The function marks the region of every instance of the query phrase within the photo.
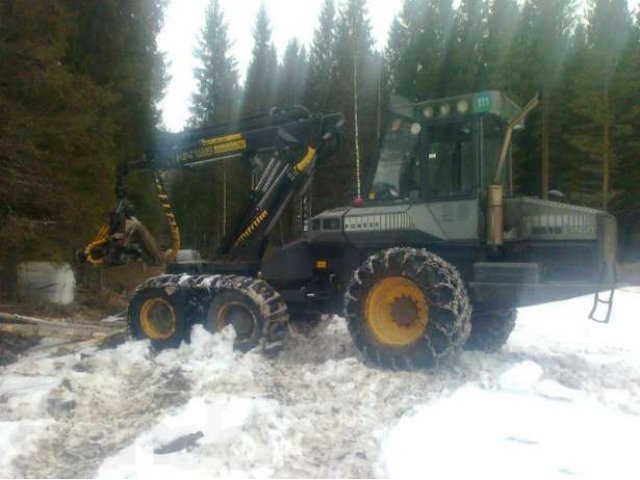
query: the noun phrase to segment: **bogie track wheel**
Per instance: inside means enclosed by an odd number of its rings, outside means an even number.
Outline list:
[[[245,352],[261,344],[265,351],[275,352],[281,347],[287,334],[288,314],[286,305],[279,295],[264,281],[247,277],[234,277],[223,291],[215,293],[211,299],[207,309],[204,325],[205,329],[213,333],[219,331],[229,325],[233,325],[236,335],[234,347],[239,350]]]
[[[137,291],[129,304],[128,315],[129,328],[133,337],[137,339],[149,339],[154,347],[158,349],[178,347],[188,331],[189,324],[185,310],[184,302],[179,294],[169,295],[163,288],[150,288]]]
[[[423,249],[403,248],[394,248],[379,252],[369,257],[354,273],[345,293],[345,313],[350,332],[356,346],[371,360],[384,367],[406,369],[435,366],[442,360],[459,352],[468,338],[470,327],[471,306],[467,292],[457,270],[445,260]]]

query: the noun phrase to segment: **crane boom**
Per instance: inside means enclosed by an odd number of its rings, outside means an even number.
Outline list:
[[[263,114],[229,123],[187,130],[180,133],[164,133],[159,135],[151,150],[142,158],[121,164],[117,170],[116,187],[117,206],[112,213],[109,229],[102,228],[98,236],[82,252],[81,259],[91,264],[116,265],[138,260],[145,251],[158,263],[158,248],[146,229],[133,216],[131,206],[126,197],[126,184],[128,173],[137,170],[153,170],[156,174],[156,185],[172,234],[173,246],[168,259],[174,259],[180,244],[179,229],[159,172],[187,168],[195,168],[225,159],[254,159],[268,157],[267,164],[249,195],[249,199],[235,225],[221,242],[215,257],[238,261],[258,261],[263,254],[269,234],[296,191],[304,190],[308,184],[318,160],[332,154],[337,146],[339,132],[344,122],[342,114],[336,113],[328,115],[312,114],[303,106],[285,110],[273,110],[268,114]],[[132,225],[138,230],[138,242],[127,243],[128,235],[126,229]]]

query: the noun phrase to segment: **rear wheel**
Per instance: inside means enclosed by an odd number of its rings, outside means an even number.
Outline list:
[[[129,328],[133,337],[137,339],[149,339],[154,347],[161,349],[179,346],[188,330],[188,324],[185,313],[184,303],[179,295],[168,295],[164,289],[151,288],[138,291],[131,300],[128,313]]]
[[[282,346],[287,334],[288,315],[286,305],[278,294],[264,281],[247,277],[233,277],[225,289],[214,294],[208,306],[204,325],[207,330],[213,333],[220,331],[228,325],[233,325],[236,335],[234,347],[245,352],[262,343],[266,351],[276,351]]]
[[[345,311],[349,329],[355,344],[366,356],[381,366],[399,368],[431,367],[437,365],[439,361],[460,351],[469,334],[471,309],[467,292],[457,270],[443,259],[427,251],[409,248],[394,248],[372,255],[355,271],[345,296]]]
[[[472,326],[470,335],[465,347],[466,350],[477,350],[490,352],[499,350],[507,341],[515,326],[517,315],[517,309],[508,309],[506,310],[497,310],[473,315],[471,319]]]
[[[248,297],[236,292],[226,292],[216,295],[209,305],[205,323],[205,328],[213,333],[220,331],[228,325],[233,325],[236,335],[234,346],[241,351],[247,351],[256,346],[258,343],[262,334],[264,319],[257,304],[251,301]]]

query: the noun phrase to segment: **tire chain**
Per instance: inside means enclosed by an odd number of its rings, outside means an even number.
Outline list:
[[[289,317],[287,307],[279,294],[264,280],[250,277],[235,275],[200,275],[178,274],[163,274],[149,279],[135,289],[134,295],[146,290],[162,290],[170,297],[179,294],[183,295],[186,301],[190,305],[189,322],[196,323],[199,318],[203,318],[210,302],[217,294],[227,291],[242,293],[256,303],[264,317],[263,332],[260,346],[265,352],[275,353],[283,347],[289,331],[288,326]],[[132,327],[131,316],[127,315],[130,333]]]
[[[419,367],[408,354],[398,357],[383,354],[377,349],[366,344],[360,328],[365,328],[357,318],[357,314],[350,307],[363,301],[358,294],[367,276],[371,276],[382,268],[388,269],[391,260],[404,269],[410,269],[420,276],[428,266],[430,272],[438,275],[437,281],[426,286],[429,292],[437,295],[435,300],[430,297],[428,306],[450,312],[451,322],[429,321],[430,327],[435,329],[446,338],[446,347],[435,346],[427,330],[422,338],[424,347],[428,348],[434,366],[438,365],[441,361],[460,352],[469,335],[471,328],[470,319],[472,311],[471,303],[460,275],[455,267],[440,257],[424,249],[396,247],[378,252],[368,257],[361,267],[355,270],[345,294],[345,310],[350,332],[358,348],[367,356],[373,359],[377,364],[395,369],[405,369],[414,370]],[[450,299],[444,299],[436,294],[442,287],[453,293]]]

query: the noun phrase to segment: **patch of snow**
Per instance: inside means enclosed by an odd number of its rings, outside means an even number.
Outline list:
[[[130,478],[157,475],[248,477],[347,477],[398,476],[452,478],[453,473],[476,477],[563,478],[568,476],[622,478],[638,474],[632,449],[638,445],[640,402],[639,324],[636,320],[640,291],[617,291],[611,325],[600,325],[586,320],[592,302],[589,297],[522,309],[513,338],[497,353],[465,352],[459,360],[425,372],[395,372],[377,368],[364,361],[353,345],[345,321],[337,316],[293,326],[292,343],[275,359],[252,352],[243,355],[233,350],[233,328],[212,336],[199,325],[191,332],[191,342],[175,349],[154,353],[147,342],[130,342],[111,349],[87,348],[70,356],[50,357],[46,351],[29,354],[14,364],[0,368],[0,448],[7,452],[0,461],[0,477],[107,477]],[[155,453],[186,438],[184,448],[168,453]]]
[[[9,478],[16,477],[12,465],[14,458],[28,451],[33,448],[34,439],[44,431],[53,421],[43,419],[41,420],[28,420],[6,421],[0,421],[0,451],[3,453],[0,456],[0,478]]]
[[[617,291],[610,325],[599,324],[586,319],[592,303],[591,296],[520,309],[516,328],[508,344],[499,353],[464,352],[458,364],[468,372],[476,372],[478,379],[469,382],[450,397],[418,405],[397,422],[380,431],[381,444],[374,470],[379,477],[481,478],[504,479],[604,478],[631,479],[640,478],[640,465],[635,454],[640,438],[640,352],[638,348],[640,324],[637,320],[640,292],[625,289]]]
[[[145,478],[174,476],[182,478],[248,478],[272,476],[273,457],[283,450],[283,438],[278,419],[278,404],[274,401],[227,396],[216,396],[212,399],[194,398],[173,414],[165,417],[154,427],[137,438],[133,444],[105,461],[97,472],[96,478]],[[183,449],[169,453],[153,453],[162,447],[194,433],[196,440]]]
[[[515,393],[531,393],[543,374],[543,369],[533,361],[527,360],[516,365],[504,373],[499,376],[498,383],[499,387],[503,390]]]
[[[588,320],[587,316],[592,306],[592,296],[580,297],[568,300],[519,309],[518,321],[509,342],[510,348],[547,353],[564,352],[575,354],[586,354],[590,360],[603,364],[609,364],[621,359],[626,363],[640,366],[640,351],[637,347],[637,340],[640,336],[640,323],[638,313],[640,302],[640,294],[630,289],[616,290],[610,324],[601,324]]]
[[[388,478],[404,478],[413,477],[447,479],[471,478],[512,479],[563,479],[568,477],[600,479],[604,478],[631,479],[640,478],[640,465],[637,461],[636,449],[640,441],[640,417],[625,414],[605,407],[592,400],[558,401],[536,395],[525,395],[504,391],[490,391],[469,385],[460,389],[449,398],[418,406],[403,418],[384,435],[375,469],[376,476]]]
[[[4,404],[5,411],[11,414],[3,416],[3,419],[12,419],[36,418],[41,412],[47,395],[60,383],[60,379],[54,376],[23,376],[10,373],[0,376],[0,398],[5,399]]]
[[[551,379],[543,379],[533,387],[536,393],[541,396],[553,400],[560,400],[569,401],[574,400],[582,396],[578,390],[570,389]]]

